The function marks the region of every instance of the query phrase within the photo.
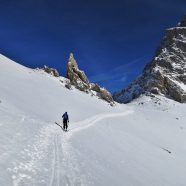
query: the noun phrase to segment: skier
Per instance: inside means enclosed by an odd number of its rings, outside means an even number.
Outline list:
[[[66,112],[62,115],[63,121],[63,128],[66,132],[68,127],[67,121],[68,122],[69,122],[69,118],[67,112]]]

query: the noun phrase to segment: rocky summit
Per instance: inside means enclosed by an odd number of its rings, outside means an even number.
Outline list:
[[[80,70],[76,61],[73,54],[71,53],[68,61],[67,68],[67,77],[70,81],[70,84],[74,86],[78,89],[84,92],[88,93],[92,92],[96,92],[96,95],[100,97],[101,99],[105,100],[110,103],[113,103],[114,101],[110,92],[104,88],[100,87],[98,84],[90,83],[90,82],[87,77],[84,71]],[[69,85],[68,83],[68,87],[70,87]]]
[[[149,95],[154,94],[162,95],[169,98],[182,103],[186,101],[186,16],[184,16],[183,20],[175,27],[166,30],[165,36],[160,46],[157,50],[155,56],[151,62],[147,64],[143,71],[141,75],[126,88],[117,93],[113,96],[115,100],[121,103],[125,103],[129,102],[143,94]]]

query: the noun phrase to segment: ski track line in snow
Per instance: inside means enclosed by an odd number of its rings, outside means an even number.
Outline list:
[[[51,177],[49,186],[58,186],[62,185],[60,183],[61,174],[60,176],[60,169],[64,168],[61,165],[61,161],[62,161],[60,157],[60,155],[62,152],[62,150],[59,150],[59,147],[61,147],[61,144],[59,142],[59,133],[55,133],[57,134],[54,137],[54,143],[53,148],[54,146],[53,153],[52,169],[52,175]]]
[[[131,110],[126,111],[121,113],[112,113],[102,114],[96,115],[90,118],[77,122],[72,123],[72,125],[76,126],[78,127],[72,127],[74,128],[70,129],[70,133],[69,131],[67,136],[66,134],[66,138],[69,140],[72,136],[73,135],[78,132],[82,130],[84,130],[90,127],[96,123],[97,122],[107,118],[120,117],[128,115],[133,113],[135,111]]]
[[[74,151],[72,148],[70,144],[66,139],[63,132],[59,131],[54,137],[53,152],[53,160],[51,165],[52,169],[51,177],[50,179],[49,186],[84,186],[88,185],[86,181],[86,180],[85,176],[81,174],[79,167],[79,163],[76,158],[76,154],[75,156]]]
[[[49,186],[55,185],[54,184],[54,182],[56,178],[56,161],[57,163],[56,156],[56,147],[57,149],[56,144],[56,135],[55,135],[54,139],[53,142],[54,140],[53,145],[54,148],[53,151],[52,155],[53,153],[52,158],[52,163],[51,168],[52,166],[52,171],[51,175],[50,182]]]
[[[76,157],[77,157],[72,146],[71,145],[67,140],[64,135],[66,134],[62,133],[62,135],[60,139],[60,141],[62,149],[61,149],[63,153],[63,158],[61,166],[62,168],[62,179],[63,177],[62,184],[60,185],[71,186],[86,186],[88,185],[87,182],[85,175],[80,170],[80,165]]]

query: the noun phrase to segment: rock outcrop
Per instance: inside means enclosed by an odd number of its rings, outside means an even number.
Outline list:
[[[181,103],[186,102],[186,16],[184,16],[184,19],[179,23],[177,27],[171,28],[166,30],[166,33],[161,45],[157,50],[154,59],[150,63],[146,65],[141,76],[139,77],[126,88],[119,92],[114,94],[113,96],[115,100],[121,103],[125,103],[129,102],[138,97],[142,94],[157,94],[165,96]]]
[[[47,67],[49,66],[43,65],[45,66],[41,69],[43,70],[47,73],[51,74],[52,76],[59,77],[59,73],[56,69],[52,68]]]
[[[90,82],[87,77],[84,71],[80,70],[76,61],[72,53],[71,52],[70,57],[67,66],[67,77],[70,81],[70,83],[76,87],[78,89],[87,93],[92,92],[90,91],[95,91],[100,98],[105,100],[110,103],[112,103],[114,102],[112,96],[110,92],[96,84]]]
[[[96,92],[97,92],[98,96],[103,99],[110,103],[113,103],[114,101],[112,96],[110,92],[104,88],[101,87],[97,84],[91,83],[90,90],[92,90]]]

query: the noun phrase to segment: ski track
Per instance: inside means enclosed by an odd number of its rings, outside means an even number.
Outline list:
[[[13,186],[51,186],[62,186],[60,185],[69,186],[84,186],[89,185],[87,180],[85,176],[86,174],[81,172],[79,168],[80,166],[76,158],[75,151],[71,145],[69,139],[75,134],[90,127],[96,123],[104,119],[115,117],[123,117],[134,112],[130,110],[120,113],[109,113],[96,115],[90,118],[86,119],[82,121],[71,123],[70,126],[71,128],[69,132],[61,132],[63,131],[58,129],[60,128],[54,124],[44,123],[44,127],[42,127],[34,139],[34,143],[29,145],[21,151],[20,156],[21,161],[17,162],[13,162],[13,168],[7,168],[13,174],[12,177]],[[41,164],[45,162],[46,166]],[[45,167],[45,170],[42,168]]]
[[[90,127],[95,124],[95,123],[100,121],[104,119],[116,117],[121,117],[134,113],[132,112],[134,111],[130,110],[128,111],[127,111],[119,113],[111,113],[96,115],[90,118],[83,120],[84,121],[75,122],[69,125],[71,125],[72,126],[70,130],[70,133],[68,133],[67,137],[68,141],[75,133],[82,131],[80,130],[84,130]]]

